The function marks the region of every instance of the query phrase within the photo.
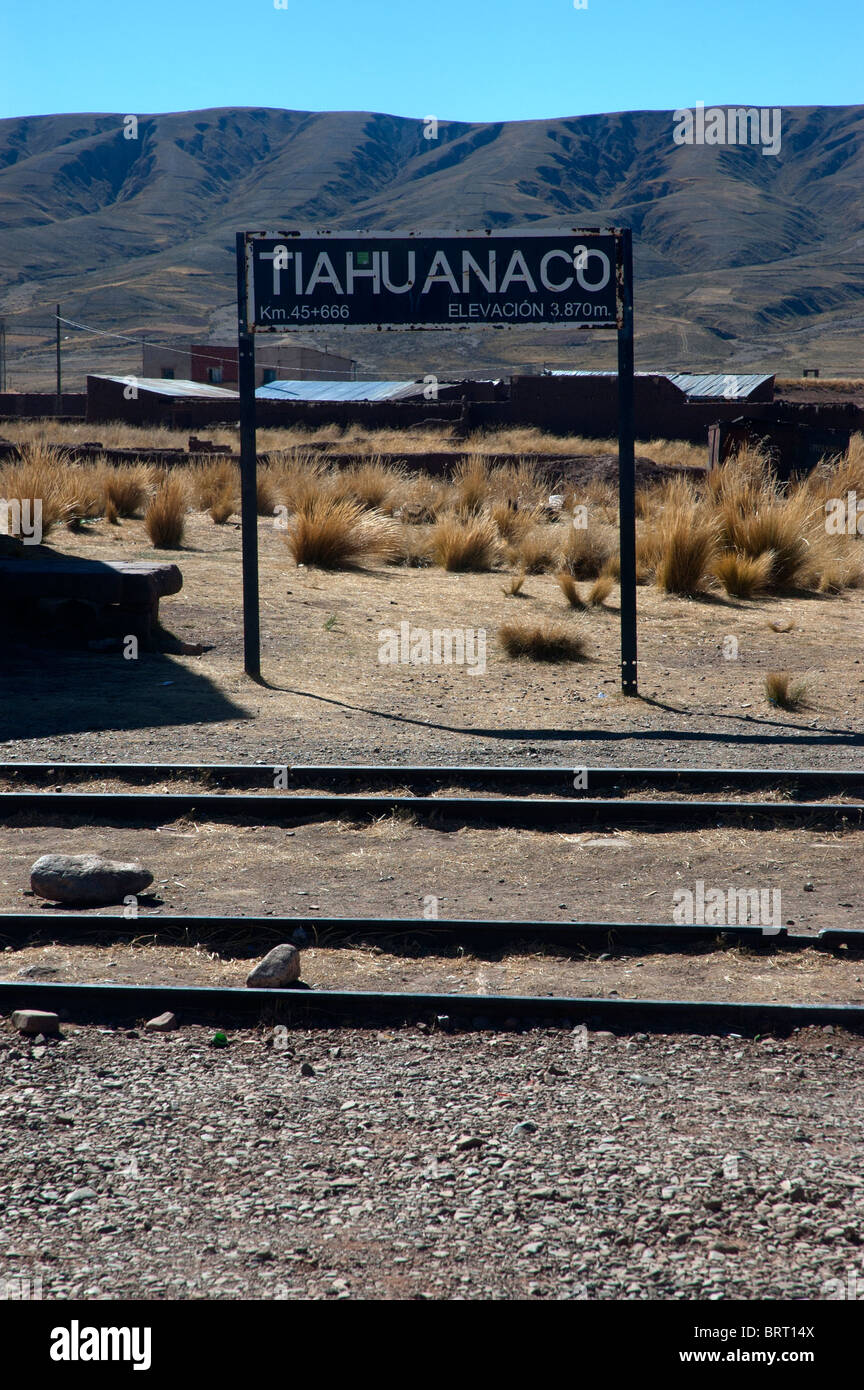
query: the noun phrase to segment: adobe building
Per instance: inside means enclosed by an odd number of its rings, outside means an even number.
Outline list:
[[[184,346],[144,345],[142,376],[146,379],[189,381],[211,386],[236,388],[238,380],[238,352],[236,344],[207,343]],[[256,342],[256,363],[255,382],[256,388],[278,379],[347,381],[352,379],[356,364],[349,357],[291,343],[264,343]]]

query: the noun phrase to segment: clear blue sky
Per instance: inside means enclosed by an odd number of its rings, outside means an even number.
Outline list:
[[[588,0],[587,9],[576,9],[572,0],[277,0],[192,0],[5,0],[0,17],[0,116],[92,111],[138,114],[228,105],[324,110],[369,109],[416,117],[480,121],[576,115],[594,112],[745,102],[762,105],[857,104],[864,100],[864,0]]]

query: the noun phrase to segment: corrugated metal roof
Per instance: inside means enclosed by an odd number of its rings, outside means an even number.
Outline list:
[[[636,372],[636,377],[664,377],[691,399],[711,399],[718,398],[730,400],[746,399],[761,385],[771,380],[772,374],[733,374]],[[547,370],[546,375],[556,376],[601,377],[613,377],[617,374],[611,371],[561,370]]]
[[[772,379],[772,374],[709,374],[669,373],[667,378],[691,399],[725,398],[730,400],[747,398],[760,386]]]
[[[237,399],[239,393],[229,389],[182,379],[145,378],[133,375],[119,376],[99,374],[90,374],[101,380],[108,380],[121,385],[134,385],[140,390],[171,397],[196,396]]]
[[[422,391],[422,385],[414,381],[333,381],[299,380],[277,380],[257,388],[255,395],[259,399],[309,401],[380,401],[393,400]]]

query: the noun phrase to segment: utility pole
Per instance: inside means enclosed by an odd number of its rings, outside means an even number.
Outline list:
[[[56,304],[56,400],[55,413],[59,416],[62,412],[62,385],[61,362],[61,342],[60,305]]]

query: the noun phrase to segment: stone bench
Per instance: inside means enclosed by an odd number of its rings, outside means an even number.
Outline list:
[[[107,625],[112,635],[135,635],[144,644],[150,644],[158,622],[159,599],[180,592],[183,580],[177,565],[145,561],[99,561],[56,554],[42,550],[37,554],[27,554],[27,547],[22,547],[23,553],[11,558],[0,558],[0,612],[9,617],[26,619],[33,613],[52,613],[56,623],[62,623],[65,615],[76,614],[79,624],[88,607],[93,610],[93,627]]]

